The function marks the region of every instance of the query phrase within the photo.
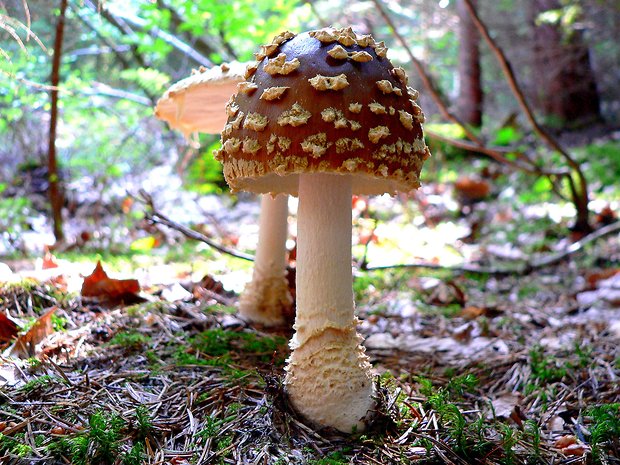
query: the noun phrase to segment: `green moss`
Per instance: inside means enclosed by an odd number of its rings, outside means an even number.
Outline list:
[[[109,345],[113,345],[122,347],[128,350],[135,351],[140,350],[150,342],[151,338],[141,333],[133,331],[123,331],[116,334],[108,343]]]
[[[346,455],[346,453],[349,451],[345,449],[346,450],[336,451],[332,452],[322,458],[317,459],[308,461],[308,465],[345,465],[350,463]]]
[[[24,393],[31,394],[35,391],[56,383],[62,382],[62,379],[54,376],[46,375],[42,375],[29,381],[25,384],[19,388],[19,391]]]
[[[586,412],[586,416],[593,422],[589,428],[590,432],[590,444],[592,447],[592,453],[595,463],[607,463],[605,450],[607,445],[611,446],[612,442],[617,440],[620,436],[620,403],[611,403],[613,404],[602,405],[589,408]]]
[[[21,458],[32,455],[32,447],[25,443],[25,435],[22,433],[15,434],[14,436],[7,436],[1,433],[0,434],[0,454],[10,454],[15,455]]]

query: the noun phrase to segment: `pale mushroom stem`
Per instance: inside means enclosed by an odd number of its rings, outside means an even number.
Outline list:
[[[248,320],[270,326],[285,324],[285,315],[292,305],[292,299],[290,294],[286,277],[286,244],[288,228],[288,196],[284,194],[279,194],[274,197],[269,194],[264,194],[261,200],[261,210],[259,224],[259,235],[256,253],[252,280],[246,287],[240,299],[239,308],[240,314]]]
[[[287,366],[286,389],[295,408],[311,422],[324,426],[330,426],[347,433],[364,430],[364,419],[374,406],[371,367],[361,343],[362,339],[356,330],[352,285],[351,224],[351,207],[352,185],[350,176],[316,173],[299,175],[299,186],[296,311],[295,334],[291,342],[292,353]]]

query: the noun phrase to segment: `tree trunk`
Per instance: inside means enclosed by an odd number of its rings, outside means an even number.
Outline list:
[[[481,77],[479,43],[480,38],[477,29],[470,16],[462,0],[457,0],[457,9],[459,20],[458,38],[459,42],[458,69],[460,88],[457,107],[458,116],[463,122],[474,127],[482,126],[483,92],[481,82]]]
[[[58,87],[60,80],[60,70],[62,51],[62,45],[64,32],[65,16],[67,5],[67,0],[61,0],[60,5],[60,9],[57,22],[52,65],[51,79],[51,103],[49,137],[48,168],[49,184],[49,193],[53,223],[53,229],[55,238],[58,243],[64,241],[64,235],[62,225],[62,214],[63,196],[60,190],[56,156],[56,135],[58,116]]]
[[[600,102],[595,79],[590,60],[589,50],[583,39],[582,31],[564,27],[559,24],[539,23],[540,13],[561,8],[560,0],[531,0],[531,16],[533,31],[533,63],[535,86],[534,102],[543,115],[562,124],[580,125],[601,119]]]

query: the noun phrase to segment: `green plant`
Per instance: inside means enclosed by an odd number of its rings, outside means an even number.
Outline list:
[[[499,429],[502,439],[502,447],[504,454],[500,461],[501,465],[512,465],[516,463],[516,453],[514,449],[519,440],[519,433],[509,426],[507,425],[501,424]]]
[[[102,411],[98,411],[90,415],[88,423],[88,429],[81,433],[71,437],[63,437],[51,443],[48,447],[49,452],[56,457],[64,457],[70,459],[74,465],[93,465],[97,464],[106,465],[115,463],[121,454],[121,446],[122,432],[126,425],[125,421],[115,413],[107,414]],[[127,464],[140,463],[134,461]],[[136,455],[137,451],[132,454]]]
[[[221,428],[225,421],[218,419],[213,418],[215,417],[208,416],[203,427],[197,434],[198,437],[204,439],[217,436]]]
[[[592,424],[590,427],[590,444],[592,448],[592,455],[597,463],[604,463],[603,458],[605,454],[604,449],[604,445],[609,441],[617,440],[620,436],[620,403],[614,403],[612,404],[602,405],[590,408],[586,411],[586,415],[591,418]]]
[[[120,445],[119,441],[122,437],[121,430],[125,425],[125,421],[119,416],[115,414],[106,414],[100,411],[91,415],[89,419],[89,425],[90,429],[87,435],[89,440],[90,446],[93,450],[93,461],[98,460],[104,463],[114,463],[119,450]]]
[[[529,359],[531,371],[531,377],[533,381],[526,389],[527,394],[531,393],[537,387],[547,384],[559,381],[567,374],[567,368],[564,366],[559,366],[555,358],[551,356],[546,356],[543,347],[539,345],[535,345],[529,352]]]
[[[49,375],[42,375],[29,381],[18,389],[23,393],[30,394],[37,390],[48,386],[49,385],[60,381],[60,379],[56,377]]]
[[[153,433],[154,427],[150,416],[148,407],[144,405],[138,405],[135,410],[135,414],[137,434],[137,438],[139,441],[143,441]]]
[[[141,465],[145,463],[146,456],[143,443],[137,443],[132,446],[130,450],[122,455],[122,465]]]
[[[526,420],[524,426],[524,438],[529,440],[531,447],[531,453],[529,454],[534,464],[539,461],[541,454],[541,429],[539,425],[535,421],[531,420]]]
[[[0,453],[6,453],[18,456],[19,457],[25,457],[32,454],[32,447],[25,443],[24,433],[13,436],[7,436],[1,433],[0,434]]]
[[[150,337],[143,334],[134,331],[130,332],[126,331],[118,332],[113,338],[111,338],[108,344],[113,345],[117,345],[127,350],[134,351],[139,350],[149,343]]]
[[[325,457],[314,460],[308,461],[308,465],[345,465],[349,463],[349,461],[346,456],[344,451],[335,451],[326,455]]]
[[[55,331],[64,331],[66,330],[66,326],[68,322],[67,318],[53,314],[52,313],[51,319],[51,323],[54,330]]]
[[[475,375],[471,374],[465,374],[463,375],[450,377],[446,389],[454,396],[462,397],[465,392],[473,393],[478,386],[479,382]]]

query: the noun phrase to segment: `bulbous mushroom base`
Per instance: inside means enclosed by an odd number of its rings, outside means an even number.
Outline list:
[[[282,325],[293,318],[293,310],[292,308],[293,300],[289,290],[289,286],[288,281],[285,276],[264,276],[259,269],[255,269],[252,281],[246,285],[244,291],[240,297],[239,306],[239,312],[242,317],[249,321],[262,324],[268,326],[275,326]]]
[[[293,406],[301,415],[314,424],[331,427],[345,433],[360,432],[366,428],[368,418],[375,406],[374,387],[369,360],[361,344],[362,338],[353,328],[343,329],[328,328],[321,333],[309,338],[301,345],[295,348],[287,362],[285,384],[287,393]],[[295,345],[295,338],[291,344]]]

